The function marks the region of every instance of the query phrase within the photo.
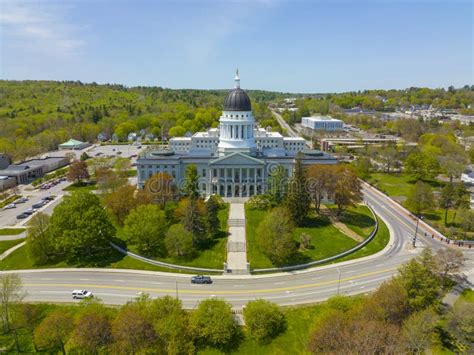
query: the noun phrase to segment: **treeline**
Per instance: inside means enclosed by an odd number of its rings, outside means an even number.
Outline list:
[[[305,318],[307,332],[296,334],[292,328],[291,309],[282,309],[274,303],[264,300],[249,301],[243,310],[244,326],[238,325],[229,304],[222,299],[212,298],[201,301],[193,311],[185,311],[180,300],[169,296],[154,299],[142,294],[118,308],[105,307],[97,298],[87,299],[74,306],[25,303],[21,280],[16,274],[6,274],[0,277],[0,312],[5,350],[10,352],[87,353],[132,354],[136,353],[191,354],[215,349],[226,353],[239,351],[242,344],[247,350],[250,343],[255,352],[264,348],[278,337],[290,346],[300,345],[292,351],[308,350],[312,354],[380,354],[423,353],[441,349],[459,353],[470,353],[473,344],[472,325],[474,310],[471,303],[460,299],[452,307],[442,305],[442,298],[454,284],[452,278],[463,264],[463,256],[459,251],[444,249],[434,254],[426,248],[418,257],[403,265],[395,277],[385,282],[369,296],[336,296],[317,306],[318,310]]]
[[[126,140],[129,133],[143,131],[151,137],[167,138],[206,129],[217,125],[227,90],[175,90],[158,87],[137,87],[129,88],[119,85],[84,84],[79,82],[27,81],[0,81],[0,152],[7,152],[17,161],[33,155],[57,148],[59,144],[70,138],[74,138],[83,141],[96,141],[98,133],[104,133],[109,139],[115,134],[119,140]],[[266,102],[284,96],[279,93],[249,90],[249,94],[252,99],[257,120],[267,120],[271,116],[266,107]]]

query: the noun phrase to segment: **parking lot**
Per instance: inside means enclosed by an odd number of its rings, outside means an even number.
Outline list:
[[[87,151],[87,154],[92,157],[122,157],[131,159],[132,164],[134,164],[139,153],[142,151],[143,147],[140,145],[129,144],[127,145],[102,145],[104,146],[96,145],[91,149]]]

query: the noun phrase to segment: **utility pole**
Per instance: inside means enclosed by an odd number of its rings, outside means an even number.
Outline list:
[[[338,267],[337,269],[339,274],[338,282],[337,295],[339,295],[340,288],[341,276],[341,271]]]
[[[422,217],[420,216],[416,216],[418,217],[417,220],[415,231],[414,237],[413,240],[413,246],[415,249],[416,245],[417,235],[419,222]]]

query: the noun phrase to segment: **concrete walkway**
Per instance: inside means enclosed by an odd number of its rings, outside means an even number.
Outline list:
[[[246,254],[246,245],[245,222],[245,213],[244,204],[240,202],[231,202],[230,204],[228,224],[229,228],[229,233],[227,245],[227,268],[226,272],[233,274],[248,274],[249,271]]]

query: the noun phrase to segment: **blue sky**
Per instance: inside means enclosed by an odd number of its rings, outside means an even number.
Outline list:
[[[8,79],[80,80],[84,82],[119,83],[129,86],[151,85],[175,88],[227,88],[232,86],[235,68],[240,67],[242,88],[298,92],[335,92],[381,88],[404,88],[412,86],[444,87],[473,84],[473,6],[471,1],[456,0],[434,1],[299,0],[293,1],[276,0],[202,1],[181,0],[169,1],[122,0],[28,1],[0,0],[0,78]]]

